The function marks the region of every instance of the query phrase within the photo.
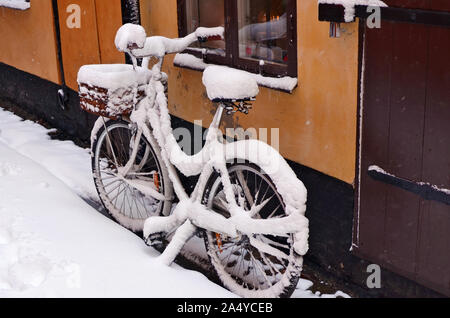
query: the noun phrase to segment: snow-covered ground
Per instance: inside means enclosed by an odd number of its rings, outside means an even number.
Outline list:
[[[90,169],[90,156],[88,150],[80,148],[70,141],[50,140],[49,130],[31,121],[26,121],[0,108],[0,297],[234,297],[231,293],[210,281],[200,273],[187,270],[175,265],[167,267],[157,261],[158,252],[144,244],[141,239],[102,215],[85,202],[81,197],[97,200]],[[314,294],[310,289],[313,283],[302,279],[293,297],[346,297],[342,292],[331,295]],[[190,253],[201,254],[202,247],[194,241],[190,245]]]

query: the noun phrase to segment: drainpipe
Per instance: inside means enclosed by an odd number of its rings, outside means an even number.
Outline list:
[[[141,22],[140,15],[140,0],[121,0],[122,20],[122,24],[132,23],[134,24],[138,24],[138,26]],[[125,53],[125,59],[127,64],[133,64],[131,59],[129,55]],[[141,65],[141,61],[138,61],[138,65]]]
[[[64,69],[63,62],[61,44],[61,39],[59,19],[59,12],[58,7],[57,0],[52,0],[53,13],[56,37],[57,49],[57,56],[59,64],[59,70],[61,81],[61,87],[58,91],[57,94],[59,106],[65,111],[67,104],[69,100],[67,87],[65,79]]]

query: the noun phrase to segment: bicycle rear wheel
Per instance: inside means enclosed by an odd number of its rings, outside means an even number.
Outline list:
[[[289,297],[294,291],[299,280],[302,266],[302,257],[295,252],[293,247],[294,241],[293,235],[280,236],[264,235],[253,235],[251,238],[241,234],[238,238],[230,238],[213,232],[205,231],[205,243],[208,255],[217,274],[226,287],[237,294],[244,297]],[[228,169],[236,199],[240,206],[249,213],[259,206],[260,210],[251,217],[263,219],[280,218],[286,216],[285,207],[282,196],[276,191],[276,186],[268,175],[255,164],[246,163],[244,164],[232,164]],[[226,200],[220,175],[214,172],[207,184],[203,197],[203,203],[210,209],[228,218],[230,215],[226,207]]]
[[[92,162],[92,168],[95,185],[101,201],[108,212],[117,222],[126,228],[136,232],[142,231],[146,219],[152,216],[169,215],[171,207],[171,201],[161,201],[145,195],[128,184],[117,175],[126,166],[132,154],[136,136],[136,131],[127,123],[123,121],[108,121],[97,133],[92,148],[93,153]],[[156,190],[167,198],[172,197],[172,187],[167,170],[162,161],[159,149],[154,140],[147,140],[142,134],[135,162],[125,178],[145,182],[154,186]]]

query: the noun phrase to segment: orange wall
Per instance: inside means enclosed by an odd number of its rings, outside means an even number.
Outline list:
[[[78,71],[81,66],[87,64],[100,64],[100,59],[99,44],[97,34],[96,13],[94,0],[79,0],[75,3],[81,7],[81,28],[68,28],[67,21],[71,13],[67,13],[67,7],[75,2],[72,0],[58,0],[58,8],[60,19],[61,44],[65,77],[67,85],[74,90],[78,90],[77,77]]]
[[[57,58],[57,49],[53,21],[52,5],[51,0],[31,0],[31,8],[24,11],[8,8],[0,7],[0,62],[7,64],[45,79],[58,83],[60,82]]]
[[[78,90],[77,77],[78,71],[80,67],[86,64],[115,63],[124,63],[124,55],[117,51],[114,45],[114,39],[116,31],[122,24],[121,5],[119,0],[78,0],[75,2],[72,0],[58,0],[58,7],[60,18],[61,40],[64,69],[67,85],[74,90]],[[71,13],[67,11],[67,7],[74,3],[78,4],[81,9],[81,28],[69,28],[66,22]]]
[[[72,89],[77,90],[77,74],[80,67],[86,64],[111,63],[125,63],[124,55],[116,50],[114,43],[115,33],[122,24],[121,0],[59,0],[58,3],[64,71],[67,84]],[[31,9],[23,11],[0,7],[0,62],[7,64],[56,83],[60,83],[57,54],[57,48],[51,0],[31,0]],[[69,4],[78,4],[81,8],[81,28],[68,28],[66,21],[70,14],[66,11]]]
[[[96,7],[97,25],[100,49],[100,55],[101,63],[111,64],[112,63],[124,63],[125,59],[124,54],[118,51],[115,46],[114,43],[116,33],[122,24],[121,0],[95,0]]]
[[[317,0],[298,0],[297,5],[298,31],[299,86],[292,95],[266,88],[262,88],[253,109],[248,116],[242,115],[227,118],[224,126],[231,127],[280,128],[280,152],[287,158],[352,184],[355,177],[355,158],[356,146],[358,31],[357,23],[343,25],[341,39],[331,39],[328,34],[329,24],[318,21]],[[204,125],[208,125],[214,109],[210,102],[206,99],[201,81],[202,73],[173,66],[173,57],[165,59],[166,70],[169,75],[169,101],[171,113],[189,121],[204,119]],[[142,22],[149,35],[161,35],[171,37],[178,37],[176,0],[141,0],[141,10]]]

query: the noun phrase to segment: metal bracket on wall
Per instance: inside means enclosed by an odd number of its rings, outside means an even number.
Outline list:
[[[132,23],[133,24],[141,24],[140,9],[140,0],[121,0],[122,18],[122,24]],[[129,55],[125,53],[125,59],[127,64],[133,64],[131,59]],[[141,65],[143,59],[139,59],[138,61],[138,65]]]
[[[439,187],[423,182],[416,182],[401,178],[388,173],[380,169],[376,169],[373,167],[369,167],[367,174],[375,180],[389,184],[410,192],[414,193],[420,196],[426,200],[431,200],[450,205],[450,190],[440,189]]]

